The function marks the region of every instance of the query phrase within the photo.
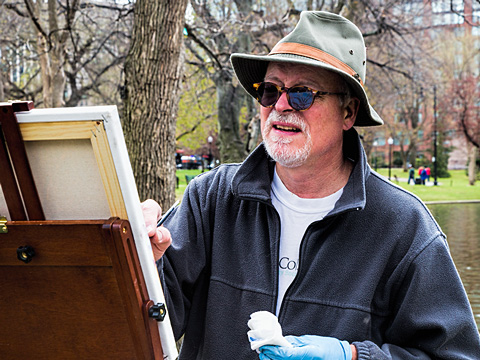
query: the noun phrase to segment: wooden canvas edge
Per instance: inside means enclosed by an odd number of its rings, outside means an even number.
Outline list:
[[[135,240],[135,244],[140,260],[150,298],[156,303],[166,303],[152,251],[151,245],[146,228],[134,177],[125,142],[123,132],[116,108],[115,111],[109,112],[105,114],[105,127],[109,141],[112,147],[112,154],[113,158],[119,178],[121,187]],[[169,315],[168,308],[163,322],[158,322],[158,328],[162,342],[162,347],[164,356],[164,360],[177,359],[178,353]]]
[[[119,182],[108,141],[104,127],[103,120],[70,121],[60,120],[59,121],[41,122],[28,121],[24,122],[19,121],[20,128],[24,141],[69,140],[82,139],[86,139],[90,140],[109,206],[111,216],[117,216],[123,219],[129,219],[124,202]]]

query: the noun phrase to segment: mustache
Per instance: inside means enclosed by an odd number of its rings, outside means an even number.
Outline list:
[[[293,112],[291,113],[282,114],[278,113],[274,108],[270,113],[265,123],[266,130],[272,128],[274,122],[282,122],[288,125],[294,126],[299,128],[303,133],[307,128],[306,123],[298,114]]]

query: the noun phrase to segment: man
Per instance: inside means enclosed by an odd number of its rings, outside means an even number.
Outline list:
[[[408,179],[408,183],[409,185],[411,180],[415,186],[415,170],[412,164],[409,164],[409,172],[408,170],[409,175]]]
[[[176,337],[184,336],[181,359],[391,359],[480,359],[479,336],[465,292],[448,251],[445,236],[420,200],[374,173],[369,167],[358,135],[352,126],[381,126],[382,120],[369,104],[364,88],[366,60],[363,38],[356,26],[340,16],[323,12],[303,12],[296,28],[265,56],[233,54],[231,60],[238,79],[247,92],[259,101],[263,142],[242,164],[226,164],[195,178],[187,188],[181,205],[163,227],[156,229],[155,223],[160,214],[160,207],[150,199],[143,204],[145,216]],[[251,350],[246,334],[249,315],[261,310],[276,313],[291,346],[261,346],[259,355]]]

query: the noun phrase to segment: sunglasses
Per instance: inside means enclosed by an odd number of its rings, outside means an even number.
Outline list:
[[[302,86],[290,87],[292,88],[281,87],[275,84],[268,82],[262,82],[260,83],[254,83],[253,86],[257,94],[256,100],[264,107],[273,107],[277,102],[283,92],[286,92],[288,103],[294,110],[299,111],[307,110],[312,106],[314,101],[317,96],[332,95],[347,95],[344,93],[338,93],[315,90],[308,87]]]

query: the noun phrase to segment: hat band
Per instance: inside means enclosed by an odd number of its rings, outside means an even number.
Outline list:
[[[283,43],[278,43],[271,51],[268,55],[281,54],[291,54],[303,56],[307,57],[326,63],[347,73],[359,81],[363,87],[363,82],[358,73],[357,73],[349,66],[335,57],[317,48],[302,44],[294,43],[289,43],[285,42]]]

